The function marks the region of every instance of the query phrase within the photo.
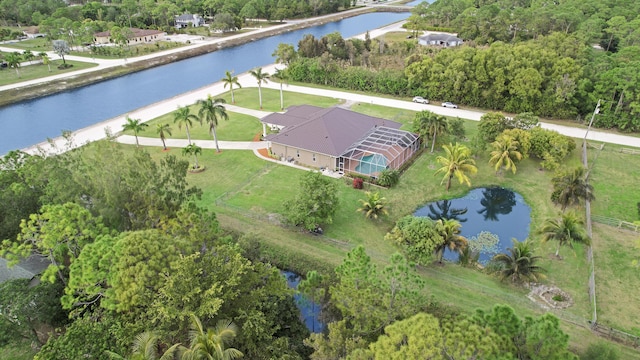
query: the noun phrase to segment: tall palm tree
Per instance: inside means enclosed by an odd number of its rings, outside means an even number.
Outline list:
[[[425,110],[420,112],[415,115],[413,126],[413,131],[419,134],[424,140],[425,146],[427,145],[429,137],[432,137],[431,153],[433,154],[437,136],[446,132],[448,128],[448,124],[445,117]]]
[[[133,343],[131,356],[127,359],[132,360],[170,360],[174,359],[174,355],[180,344],[176,344],[167,349],[161,356],[158,351],[159,349],[158,343],[160,339],[156,332],[148,331],[137,335]],[[111,359],[121,360],[125,360],[126,358],[116,353],[107,350],[106,353]]]
[[[380,196],[379,192],[374,193],[367,191],[365,194],[367,198],[366,200],[358,199],[362,206],[356,210],[359,212],[364,212],[366,219],[378,219],[379,216],[384,215],[388,215],[388,211],[386,208],[386,198]]]
[[[184,156],[193,155],[194,157],[194,164],[193,169],[199,169],[200,167],[198,163],[198,158],[196,157],[202,153],[202,148],[193,143],[194,144],[190,144],[182,149],[182,153]]]
[[[442,145],[446,156],[437,156],[436,161],[444,166],[436,171],[435,174],[445,173],[442,182],[443,184],[446,180],[446,190],[448,191],[451,185],[452,180],[454,176],[457,178],[460,184],[465,183],[469,186],[471,185],[470,180],[467,174],[474,174],[478,171],[475,165],[475,160],[472,159],[470,150],[465,146],[457,143],[454,145]]]
[[[126,116],[126,124],[122,125],[123,131],[125,131],[129,130],[133,131],[136,141],[136,147],[139,147],[138,134],[140,132],[149,126],[145,123],[142,123],[140,119],[132,119],[128,116]]]
[[[280,85],[280,96],[281,110],[284,110],[283,86],[283,82],[286,82],[289,78],[288,72],[286,70],[276,69],[275,73],[271,76],[274,78],[278,80]]]
[[[216,151],[220,152],[217,139],[216,128],[218,125],[218,120],[221,119],[228,120],[228,115],[224,106],[225,100],[221,98],[213,99],[210,94],[206,99],[202,100],[198,100],[197,104],[201,106],[200,107],[198,114],[201,120],[206,121],[209,125],[209,131],[212,135],[214,139],[216,147]]]
[[[194,360],[198,359],[217,360],[223,360],[238,359],[243,357],[243,353],[234,348],[227,348],[228,343],[237,335],[238,330],[237,326],[230,321],[219,321],[214,328],[205,330],[199,318],[192,314],[192,327],[189,335],[190,339],[190,348],[181,347],[182,360]]]
[[[178,106],[178,109],[174,113],[174,123],[178,123],[179,130],[184,125],[188,139],[189,144],[191,144],[191,140],[190,136],[189,127],[192,127],[194,121],[202,124],[202,120],[197,116],[193,114],[190,114],[190,110],[189,107],[182,107]]]
[[[28,50],[24,50],[22,54],[22,58],[26,61],[29,61],[30,64],[32,64],[32,60],[36,57],[33,53],[32,51],[27,49]]]
[[[48,66],[48,71],[51,72],[51,67],[50,65],[51,61],[49,57],[46,52],[41,52],[37,55],[42,59],[42,62],[43,64]]]
[[[229,87],[231,92],[232,100],[232,104],[235,104],[233,86],[236,85],[240,88],[242,87],[240,83],[239,82],[238,77],[233,75],[234,71],[227,71],[226,70],[225,75],[226,76],[221,79],[224,84],[225,89],[228,85]]]
[[[556,204],[561,206],[563,213],[568,206],[578,205],[583,201],[587,200],[591,201],[595,199],[593,187],[587,182],[587,170],[583,167],[580,166],[566,172],[557,174],[552,180],[554,190],[551,196],[551,200]]]
[[[164,150],[168,150],[165,142],[166,138],[166,134],[170,135],[171,137],[172,133],[172,130],[169,124],[163,123],[165,124],[161,124],[160,123],[156,124],[156,131],[158,134],[163,144],[163,146]]]
[[[259,105],[261,110],[263,108],[262,103],[261,86],[263,83],[267,83],[270,76],[268,73],[264,73],[262,72],[262,68],[257,68],[249,72],[257,81],[259,89]]]
[[[436,228],[442,238],[442,243],[436,247],[435,251],[438,257],[438,262],[442,263],[444,252],[446,248],[452,251],[459,253],[468,246],[468,241],[464,236],[460,235],[461,223],[452,219],[441,219],[436,222]]]
[[[22,61],[20,54],[16,52],[12,53],[6,54],[4,58],[9,68],[14,68],[18,77],[19,78],[20,78],[20,74],[19,70],[21,63],[21,59]]]
[[[500,274],[502,280],[509,279],[513,282],[520,282],[524,280],[537,281],[545,276],[541,273],[546,270],[536,264],[542,257],[533,255],[533,251],[529,241],[519,242],[513,238],[513,247],[507,249],[508,254],[498,254],[493,257],[492,262],[497,265],[496,271]]]
[[[515,163],[516,159],[518,161],[522,159],[522,155],[518,150],[518,142],[512,137],[501,133],[491,145],[494,150],[490,153],[491,157],[489,163],[495,167],[496,175],[502,167],[506,170],[511,170],[514,175],[517,170]]]
[[[554,240],[558,242],[557,250],[555,254],[558,258],[560,248],[563,244],[573,248],[573,242],[579,242],[588,245],[590,244],[590,239],[584,227],[584,221],[571,211],[567,213],[563,213],[559,219],[547,219],[544,224],[540,232],[543,236],[542,241],[546,242],[550,240]]]

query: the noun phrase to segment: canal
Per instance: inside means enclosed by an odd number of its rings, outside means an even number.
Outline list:
[[[296,46],[305,34],[312,34],[318,38],[333,32],[339,32],[346,38],[392,23],[406,19],[410,13],[369,13],[334,22],[269,37],[169,64],[149,69],[64,92],[5,106],[0,109],[0,154],[4,154],[11,150],[24,148],[58,136],[65,130],[74,131],[171,97],[199,88],[220,80],[228,70],[233,70],[238,74],[257,67],[273,63],[272,54],[279,43],[289,43]]]

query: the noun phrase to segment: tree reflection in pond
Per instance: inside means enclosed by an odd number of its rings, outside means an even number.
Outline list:
[[[467,207],[461,208],[455,208],[451,207],[452,203],[451,200],[441,200],[428,205],[430,212],[426,215],[433,220],[445,219],[450,220],[456,220],[461,223],[466,222],[467,218],[466,219],[459,216],[467,213],[468,209]]]
[[[492,187],[483,189],[483,198],[480,200],[480,204],[484,207],[476,212],[483,215],[486,222],[488,220],[493,221],[498,221],[498,215],[503,215],[510,214],[513,208],[516,204],[515,194],[513,191],[499,187]]]

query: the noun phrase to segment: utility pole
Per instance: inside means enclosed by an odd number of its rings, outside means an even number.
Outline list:
[[[596,114],[598,114],[600,110],[601,100],[599,99],[593,113],[589,123],[588,126],[587,130],[586,130],[583,142],[583,147],[586,151],[586,142],[588,133],[591,127],[594,120]]]

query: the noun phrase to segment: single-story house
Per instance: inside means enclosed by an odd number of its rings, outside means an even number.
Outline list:
[[[418,44],[425,46],[436,46],[449,47],[458,46],[463,44],[463,40],[453,35],[445,33],[430,33],[423,36],[418,37]]]
[[[39,32],[39,28],[35,26],[31,26],[29,27],[28,27],[23,30],[23,34],[29,39],[33,39],[46,36],[47,35]]]
[[[322,108],[308,105],[292,106],[284,113],[273,113],[261,119],[264,130],[268,126],[279,131],[264,137],[272,154],[284,161],[295,162],[301,165],[313,168],[324,168],[341,172],[376,177],[384,168],[397,169],[414,155],[420,147],[419,136],[400,129],[401,123],[362,114],[338,107]]]
[[[166,33],[162,31],[156,30],[133,28],[129,28],[130,32],[127,43],[130,45],[155,42],[164,40]],[[103,32],[99,32],[94,34],[94,44],[107,44],[112,43],[110,30]]]
[[[175,27],[178,29],[185,28],[190,26],[197,27],[204,25],[205,21],[202,17],[196,14],[183,14],[175,17]]]

